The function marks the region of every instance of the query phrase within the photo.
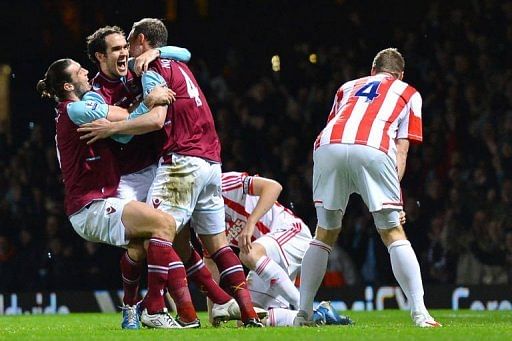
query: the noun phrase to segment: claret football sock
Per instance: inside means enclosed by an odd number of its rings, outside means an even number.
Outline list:
[[[185,268],[179,257],[172,248],[169,253],[170,254],[168,266],[168,276],[167,287],[171,296],[175,301],[177,310],[180,320],[186,323],[191,322],[197,319],[196,311],[193,305],[187,281]]]
[[[144,300],[144,304],[149,314],[155,314],[163,310],[165,306],[163,298],[164,289],[167,284],[169,265],[171,259],[172,243],[168,241],[157,238],[151,238],[148,245],[147,255],[148,271],[148,291]]]
[[[257,314],[255,313],[249,290],[248,292],[243,268],[238,258],[231,249],[230,247],[226,246],[213,253],[211,257],[218,267],[220,275],[220,283],[221,287],[233,296],[239,305],[241,313],[241,318],[243,322],[247,321],[250,319],[257,319]]]
[[[213,302],[217,304],[224,304],[228,302],[231,298],[213,279],[211,273],[205,265],[202,259],[198,253],[193,249],[191,255],[185,265],[187,273],[187,277],[197,285],[204,294]]]
[[[124,305],[133,306],[138,302],[139,298],[139,284],[141,275],[143,268],[143,263],[133,261],[129,256],[126,251],[122,256],[120,262],[120,266],[123,284],[124,294],[123,301]]]

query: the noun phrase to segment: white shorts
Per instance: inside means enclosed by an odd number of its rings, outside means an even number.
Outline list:
[[[82,209],[78,212],[70,216],[69,219],[75,231],[84,239],[93,242],[97,242],[104,243],[115,246],[126,247],[130,241],[126,239],[125,232],[125,228],[122,222],[122,215],[124,207],[130,200],[115,198],[107,198],[109,199],[96,200]]]
[[[313,172],[313,199],[316,207],[328,210],[344,212],[351,194],[359,193],[372,214],[381,211],[391,214],[393,218],[381,219],[379,215],[379,221],[386,221],[393,220],[388,225],[398,225],[399,221],[394,221],[398,216],[396,212],[402,210],[402,204],[399,180],[395,165],[392,159],[381,151],[369,146],[354,144],[330,144],[319,147],[313,154],[314,163]],[[376,226],[381,228],[385,228],[393,226]]]
[[[153,164],[137,172],[121,176],[117,192],[117,197],[123,199],[145,202],[149,191],[155,177],[157,169],[157,164]]]
[[[220,233],[225,231],[224,203],[221,194],[221,168],[220,164],[208,162],[202,158],[172,154],[172,164],[159,164],[156,175],[148,195],[147,203],[152,206],[172,215],[176,221],[176,229],[178,233],[190,221],[196,233],[200,235],[211,235]]]
[[[304,223],[298,219],[297,228],[290,226],[290,229],[268,233],[255,240],[254,243],[258,243],[264,247],[268,257],[275,261],[281,268],[285,269],[293,281],[300,270],[302,259],[307,249],[312,238],[309,227]]]

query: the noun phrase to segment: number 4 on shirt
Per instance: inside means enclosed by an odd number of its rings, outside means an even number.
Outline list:
[[[381,82],[379,81],[374,81],[366,84],[357,91],[354,95],[355,96],[362,97],[366,97],[366,102],[369,102],[373,100],[380,95],[379,94],[378,92],[377,92]]]
[[[178,67],[184,78],[187,86],[187,91],[189,95],[189,97],[194,99],[197,107],[202,106],[202,100],[201,102],[199,91],[185,71],[180,67],[178,65]]]

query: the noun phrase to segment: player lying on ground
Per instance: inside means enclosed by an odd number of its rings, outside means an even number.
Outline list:
[[[257,176],[250,176],[246,173],[236,172],[222,173],[222,193],[225,209],[226,232],[231,247],[240,249],[239,257],[242,262],[250,271],[247,277],[247,283],[253,303],[257,307],[269,310],[269,317],[266,321],[267,326],[278,326],[291,325],[297,312],[292,309],[297,307],[299,302],[299,293],[294,284],[295,278],[300,270],[301,260],[312,238],[308,226],[290,210],[277,202],[282,187],[277,181]],[[318,324],[333,323],[341,324],[341,321],[328,302],[323,302],[317,311]],[[222,312],[214,303],[211,314],[214,325],[231,318],[227,312]],[[206,262],[214,275],[218,272],[212,262],[207,258]],[[328,310],[330,312],[328,322],[325,316]]]

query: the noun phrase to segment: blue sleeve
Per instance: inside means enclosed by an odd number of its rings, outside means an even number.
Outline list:
[[[179,61],[187,63],[191,58],[191,54],[189,50],[188,49],[174,46],[164,46],[156,49],[159,50],[161,58],[178,60]]]
[[[143,94],[144,98],[146,98],[148,94],[152,91],[155,86],[162,85],[166,85],[166,82],[162,76],[156,72],[151,70],[149,70],[142,75],[141,79],[143,90]]]
[[[150,109],[143,103],[145,102],[141,102],[133,112],[129,114],[128,118],[127,119],[129,120],[134,119],[150,111]]]
[[[91,122],[95,120],[107,117],[109,109],[102,96],[94,92],[90,91],[83,96],[81,101],[72,102],[67,105],[67,110],[69,117],[76,125],[80,125]]]
[[[69,117],[75,124],[79,125],[91,122],[98,119],[107,117],[109,111],[108,106],[101,95],[92,91],[89,91],[83,96],[81,101],[69,103],[67,107]],[[126,144],[132,139],[132,135],[124,135],[118,134],[110,137],[114,140],[120,143]]]

